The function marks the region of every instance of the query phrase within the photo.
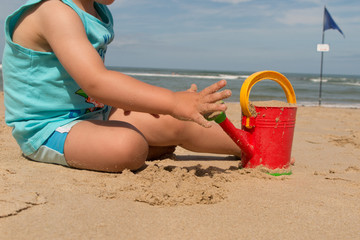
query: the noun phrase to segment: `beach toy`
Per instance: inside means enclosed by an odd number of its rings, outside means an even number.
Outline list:
[[[276,107],[268,106],[264,107],[252,106],[249,105],[249,95],[252,87],[260,81],[267,79],[277,82],[285,92],[288,103],[296,104],[296,100],[295,93],[291,84],[285,76],[277,72],[271,71],[261,71],[253,74],[246,79],[243,84],[240,93],[240,103],[242,111],[242,115],[241,130],[235,127],[224,112],[213,118],[231,138],[242,150],[241,161],[243,168],[254,168],[259,166],[263,166],[268,169],[272,170],[279,169],[284,169],[276,173],[268,172],[273,175],[288,175],[292,173],[289,169],[297,108],[295,105],[290,107]]]

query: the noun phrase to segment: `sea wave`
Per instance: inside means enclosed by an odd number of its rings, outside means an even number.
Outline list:
[[[338,78],[328,78],[322,79],[322,82],[327,83],[338,85],[358,86],[360,86],[360,82],[356,79],[346,78],[340,77]],[[309,78],[310,81],[316,83],[320,82],[320,78]]]
[[[210,79],[224,79],[228,80],[245,79],[249,76],[247,75],[230,75],[226,74],[210,75],[194,75],[190,74],[170,73],[152,73],[132,72],[123,72],[123,73],[131,76],[135,76],[154,77],[161,77],[170,78],[168,77],[175,78],[191,78]]]
[[[310,78],[309,80],[313,82],[320,82],[320,78]],[[326,79],[322,79],[322,82],[327,82],[330,80]]]
[[[344,85],[355,86],[360,86],[360,82],[350,83],[352,82],[346,82],[348,83],[343,83]]]

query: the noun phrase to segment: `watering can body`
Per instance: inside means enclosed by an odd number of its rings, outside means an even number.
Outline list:
[[[246,127],[247,116],[242,116],[242,130],[249,133],[248,138],[250,145],[252,145],[254,149],[252,154],[247,154],[242,150],[242,166],[251,168],[262,165],[270,169],[281,169],[289,167],[295,124],[297,107],[255,107],[258,116],[250,118],[250,128]]]
[[[273,80],[279,83],[285,92],[288,102],[294,104],[296,103],[295,93],[289,81],[284,76],[279,73],[271,71],[263,71],[251,75],[243,84],[240,94],[240,102],[242,109],[242,114],[241,129],[236,128],[226,116],[225,113],[220,114],[215,120],[231,138],[242,150],[241,162],[243,167],[248,168],[253,168],[259,166],[263,166],[270,169],[281,169],[288,168],[290,163],[292,146],[295,124],[297,107],[295,105],[287,106],[254,106],[252,112],[249,108],[249,104],[248,100],[251,87],[256,83],[264,79],[268,79]]]

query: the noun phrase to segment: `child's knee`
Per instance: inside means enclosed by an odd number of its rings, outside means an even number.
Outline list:
[[[126,161],[122,161],[123,163],[123,170],[127,169],[132,170],[136,170],[140,168],[144,165],[147,158],[148,152],[148,147],[147,150],[138,149],[129,154],[129,156],[124,160]]]
[[[145,139],[141,140],[135,141],[130,141],[122,146],[119,146],[119,151],[117,155],[117,159],[118,159],[119,165],[123,166],[119,170],[121,171],[125,169],[134,170],[136,170],[140,168],[144,165],[148,155],[149,147]]]

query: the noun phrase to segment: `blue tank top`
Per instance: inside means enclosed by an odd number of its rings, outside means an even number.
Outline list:
[[[12,41],[12,35],[17,22],[23,13],[42,0],[30,0],[11,15],[7,17],[5,24],[5,34],[6,40],[2,63],[3,67],[5,116],[6,123],[13,128],[12,134],[17,141],[24,154],[28,155],[36,151],[49,136],[59,127],[80,118],[87,118],[94,114],[107,108],[105,105],[97,102],[86,94],[66,71],[61,64],[53,52],[40,52],[25,48],[17,44]],[[112,40],[114,36],[113,29],[113,21],[111,13],[105,5],[95,3],[95,7],[102,21],[83,11],[70,0],[62,0],[62,2],[68,5],[80,16],[86,31],[89,40],[104,61],[107,46]]]

